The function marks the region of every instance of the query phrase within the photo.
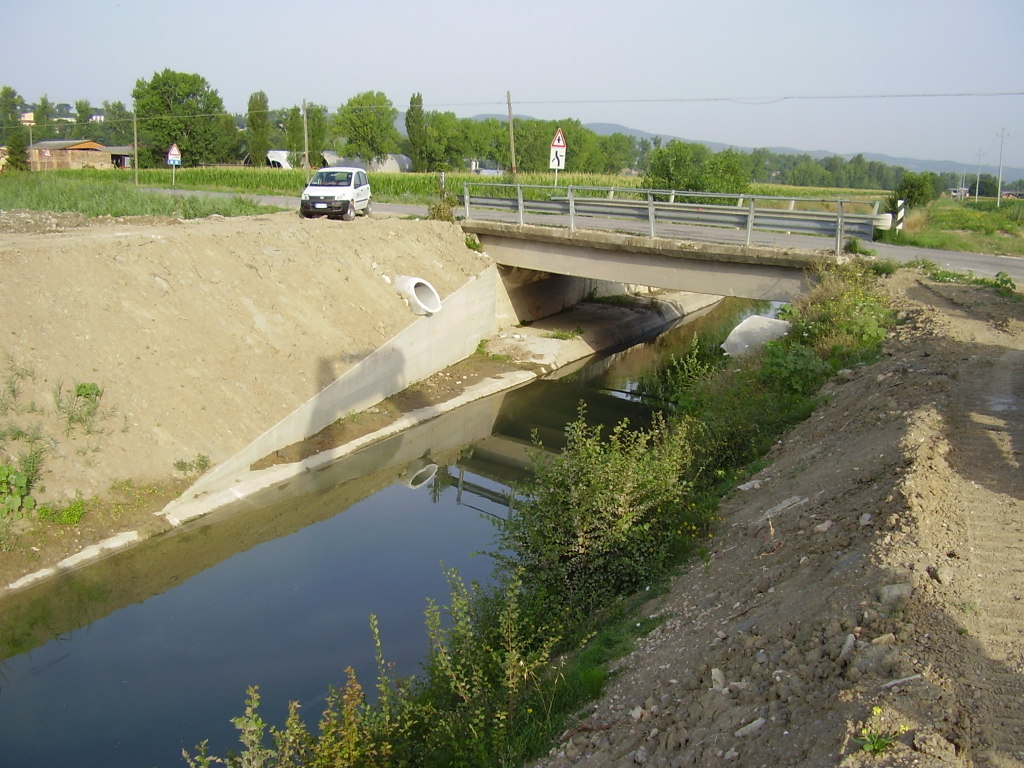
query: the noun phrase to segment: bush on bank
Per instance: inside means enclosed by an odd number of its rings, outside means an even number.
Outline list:
[[[392,678],[381,654],[375,619],[370,621],[379,652],[375,702],[370,703],[351,670],[343,690],[331,690],[316,735],[307,730],[294,703],[282,728],[268,727],[258,713],[259,692],[250,688],[245,713],[235,720],[243,751],[224,758],[208,755],[205,743],[185,759],[191,768],[218,766],[515,766],[548,749],[563,726],[564,718],[601,691],[607,661],[625,652],[637,621],[629,595],[668,577],[672,566],[697,549],[714,528],[717,502],[785,430],[812,413],[821,386],[836,369],[876,357],[893,316],[872,272],[858,263],[825,270],[816,288],[783,311],[794,324],[789,336],[766,345],[761,354],[737,360],[723,358],[716,345],[698,343],[640,388],[666,402],[666,411],[647,431],[587,424],[585,410],[566,428],[567,448],[559,455],[546,454],[539,443],[533,459],[534,476],[512,521],[498,529],[495,548],[500,551],[494,587],[467,585],[450,573],[451,596],[448,606],[428,605],[426,624],[430,648],[423,675],[407,679]]]

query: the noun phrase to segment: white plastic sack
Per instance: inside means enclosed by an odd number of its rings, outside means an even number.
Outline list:
[[[746,318],[731,332],[721,347],[729,356],[738,357],[757,350],[766,342],[782,337],[789,331],[791,323],[788,321],[757,315]]]

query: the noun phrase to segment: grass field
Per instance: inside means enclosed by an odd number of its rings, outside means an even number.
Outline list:
[[[931,203],[926,209],[910,211],[902,233],[887,232],[882,239],[886,242],[929,248],[1015,256],[1024,256],[1024,200],[1003,200],[998,207],[993,199],[965,202],[942,198]]]
[[[164,215],[190,219],[210,215],[248,215],[268,210],[241,196],[247,195],[298,196],[308,179],[306,171],[247,167],[182,168],[173,174],[169,168],[145,169],[137,172],[140,188],[167,188],[238,193],[239,197],[215,199],[192,196],[171,197],[136,187],[134,171],[67,170],[32,174],[0,174],[0,207],[79,212],[88,216]],[[994,200],[954,201],[943,198],[910,213],[903,231],[882,233],[882,241],[930,248],[1024,256],[1024,200],[1005,200],[997,207]],[[856,213],[870,212],[877,204],[882,211],[889,191],[753,184],[749,194],[780,198],[772,203],[760,200],[757,205],[831,210],[840,198]],[[430,205],[438,200],[440,175],[433,173],[373,173],[373,194],[376,201]],[[630,188],[639,190],[642,182],[639,177],[563,173],[558,176],[558,189],[573,186],[578,195],[607,195],[607,189],[614,186],[618,197],[628,197]],[[447,172],[444,185],[449,194],[460,195],[468,183],[475,194],[515,196],[514,186],[483,191],[482,184],[510,184],[512,178]],[[555,195],[553,173],[517,174],[515,182],[524,186],[524,195],[534,199]]]

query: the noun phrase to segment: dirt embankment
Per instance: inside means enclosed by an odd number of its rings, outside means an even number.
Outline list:
[[[888,283],[903,318],[880,363],[845,374],[827,388],[824,406],[776,446],[769,466],[727,500],[707,564],[696,565],[649,607],[665,620],[620,666],[607,694],[568,728],[544,766],[1002,766],[1024,765],[1024,305],[981,290],[933,284],[905,271]],[[51,437],[44,476],[46,498],[104,492],[115,479],[162,480],[173,474],[173,464],[203,454],[219,462],[299,404],[411,319],[386,279],[402,272],[426,278],[445,296],[482,266],[454,226],[405,221],[299,222],[293,214],[179,223],[126,221],[78,227],[67,218],[0,215],[0,309],[8,412]],[[93,430],[71,429],[52,401],[58,383],[64,393],[81,383],[96,383],[103,391]],[[6,552],[0,558],[0,578],[43,566],[51,552],[43,548],[24,562]],[[100,519],[65,550],[115,529],[123,521]],[[878,745],[891,735],[895,740],[878,758],[860,748],[869,736]]]
[[[120,509],[121,519],[86,519],[82,536],[48,535],[0,557],[0,584],[57,561],[104,533],[135,528],[153,529],[150,511],[182,488],[179,479],[204,455],[214,465],[230,457],[416,318],[391,282],[399,274],[424,278],[445,297],[490,265],[484,257],[466,247],[464,234],[455,224],[365,217],[352,222],[301,219],[290,213],[228,219],[217,217],[194,221],[128,219],[89,221],[76,216],[9,211],[0,213],[0,367],[4,384],[0,424],[23,430],[22,439],[7,439],[0,450],[14,457],[36,446],[44,449],[41,481],[34,494],[43,503],[109,494],[113,483],[158,484],[150,501]],[[91,411],[89,397],[75,397],[79,385],[94,385],[102,393]]]
[[[903,319],[881,362],[843,376],[826,389],[826,404],[776,446],[768,466],[727,501],[706,565],[697,564],[648,608],[665,621],[622,662],[607,695],[573,725],[541,766],[630,766],[1024,766],[1024,306],[975,289],[928,283],[905,271],[889,282]],[[895,741],[876,757],[863,748],[865,741],[880,745],[892,735]]]

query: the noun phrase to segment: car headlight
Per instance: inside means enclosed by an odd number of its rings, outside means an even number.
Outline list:
[[[308,193],[304,191],[301,195],[300,200],[304,201],[308,201],[310,199]]]

